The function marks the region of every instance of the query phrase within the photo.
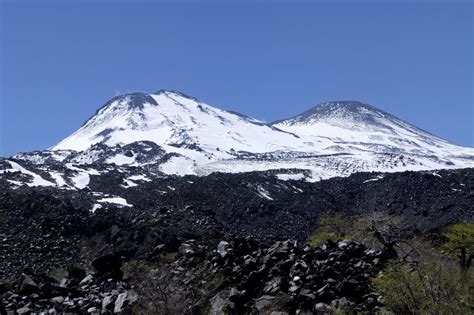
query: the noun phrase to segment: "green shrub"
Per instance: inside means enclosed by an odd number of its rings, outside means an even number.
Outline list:
[[[163,257],[164,262],[169,263],[173,262],[175,261],[178,254],[177,252],[168,252],[170,253],[166,253]]]
[[[148,262],[141,260],[131,260],[125,263],[124,263],[121,269],[123,271],[125,280],[126,279],[132,279],[140,277],[149,272],[153,267]]]
[[[461,247],[463,247],[470,252],[474,252],[474,223],[459,223],[450,226],[445,229],[443,235],[447,240],[445,246],[450,249],[455,249]]]
[[[474,224],[470,223],[460,223],[452,225],[445,229],[443,235],[446,239],[446,243],[444,244],[444,248],[448,249],[450,253],[455,252],[459,252],[459,264],[461,269],[465,274],[471,266],[474,254]]]
[[[336,234],[331,232],[323,231],[315,231],[308,237],[308,241],[307,241],[310,246],[320,246],[323,244],[328,240],[337,241],[340,237]]]
[[[363,243],[367,246],[375,248],[382,248],[393,239],[398,237],[402,228],[406,226],[406,224],[402,217],[391,215],[381,212],[375,212],[357,216],[352,216],[342,215],[338,213],[329,212],[320,215],[317,220],[314,230],[308,237],[308,243],[313,246],[321,245],[324,241],[329,240],[351,239]]]
[[[472,272],[468,273],[463,276],[461,271],[453,261],[439,256],[424,256],[422,262],[417,264],[396,262],[389,266],[377,277],[373,279],[373,285],[375,290],[382,295],[385,306],[397,314],[471,314],[474,310],[474,277]]]
[[[48,274],[53,278],[58,282],[59,282],[64,278],[65,278],[67,274],[67,270],[62,268],[58,268],[53,270]]]

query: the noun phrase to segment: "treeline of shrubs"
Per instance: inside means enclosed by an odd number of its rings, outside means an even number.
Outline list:
[[[323,243],[328,239],[334,240],[349,239],[355,240],[375,248],[384,248],[390,253],[392,258],[390,262],[378,276],[373,279],[372,283],[375,290],[383,296],[383,301],[387,310],[398,314],[474,314],[474,273],[472,268],[474,253],[474,224],[470,222],[461,222],[446,227],[442,230],[431,233],[415,233],[411,231],[402,217],[375,212],[367,215],[352,217],[342,216],[336,213],[327,213],[319,217],[314,232],[309,236],[308,241],[311,245],[317,246]]]

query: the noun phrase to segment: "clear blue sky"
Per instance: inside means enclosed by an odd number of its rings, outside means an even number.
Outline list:
[[[163,88],[179,90],[219,107],[233,110],[269,121],[297,114],[318,103],[329,100],[355,99],[377,106],[441,137],[466,146],[473,146],[473,88],[473,6],[471,1],[410,1],[377,1],[301,2],[220,2],[195,3],[182,1],[177,4],[146,1],[69,1],[16,1],[0,0],[1,19],[0,94],[0,155],[5,156],[21,151],[47,148],[75,130],[104,103],[116,94],[135,91],[153,92]]]

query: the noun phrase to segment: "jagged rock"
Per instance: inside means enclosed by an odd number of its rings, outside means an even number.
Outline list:
[[[18,315],[25,314],[30,314],[32,310],[28,307],[24,307],[17,309],[16,312]]]
[[[283,281],[282,277],[276,277],[271,280],[267,282],[264,286],[263,292],[267,294],[275,294],[279,292],[282,289]]]
[[[343,297],[332,301],[330,305],[330,308],[337,311],[348,312],[353,308],[355,304],[349,300],[345,297]]]
[[[268,295],[263,295],[263,296],[255,300],[255,308],[256,308],[258,312],[262,312],[265,308],[272,304],[276,297]]]
[[[52,302],[62,304],[64,302],[65,298],[62,296],[56,296],[58,297],[53,297],[51,300]]]
[[[66,278],[63,278],[60,282],[59,286],[62,288],[68,288],[71,282],[70,279]]]
[[[178,252],[182,255],[188,256],[192,256],[195,252],[192,245],[188,243],[185,243],[181,244],[178,250]]]
[[[126,305],[128,294],[129,293],[125,292],[120,294],[119,294],[116,299],[114,309],[114,313],[118,313],[123,311],[123,307]]]
[[[229,252],[231,249],[230,243],[229,243],[225,241],[220,241],[217,248],[217,252],[221,255],[220,256],[224,258]]]
[[[299,296],[309,301],[314,301],[315,299],[316,298],[314,293],[310,290],[306,289],[302,289],[299,293]]]
[[[330,307],[327,304],[323,303],[316,303],[314,307],[314,311],[318,314],[325,313],[330,311]]]
[[[114,309],[115,305],[114,306],[115,297],[111,295],[107,295],[103,298],[102,303],[102,312],[112,311]]]
[[[210,303],[210,308],[209,315],[218,315],[225,314],[225,312],[228,306],[227,297],[221,292],[220,292],[211,298]]]
[[[120,269],[122,265],[122,261],[120,255],[116,254],[107,254],[96,258],[92,261],[92,265],[96,270],[98,275],[102,277],[110,277],[114,279],[122,279],[123,273],[121,269]]]
[[[299,287],[295,285],[291,286],[288,290],[290,293],[294,293],[299,290]]]
[[[29,294],[37,293],[41,290],[40,289],[38,285],[30,276],[26,275],[24,275],[24,278],[19,291],[22,294],[28,295]]]
[[[93,281],[93,277],[92,275],[88,275],[84,277],[79,283],[79,285],[83,285],[91,283]]]
[[[86,271],[80,268],[76,267],[69,267],[67,271],[68,273],[68,278],[72,279],[76,279],[80,280],[84,279],[85,276],[86,278]]]

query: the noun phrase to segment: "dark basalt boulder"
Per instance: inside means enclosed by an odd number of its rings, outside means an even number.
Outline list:
[[[76,314],[99,313],[103,312],[116,313],[121,313],[128,309],[131,305],[137,301],[138,297],[127,282],[110,278],[106,280],[102,280],[92,274],[86,274],[82,269],[75,267],[70,267],[67,277],[58,282],[45,274],[31,274],[25,275],[18,292],[8,291],[0,292],[0,314],[27,314],[47,313],[52,314],[65,313]],[[77,278],[84,276],[81,280]],[[105,257],[100,260],[106,260]]]
[[[27,295],[30,294],[34,294],[39,292],[40,290],[39,286],[30,276],[26,275],[24,275],[24,278],[20,288],[19,293]]]
[[[207,256],[198,263],[196,268],[195,257],[181,254],[173,264],[171,272],[175,275],[177,283],[186,283],[189,287],[200,286],[196,279],[206,278],[207,275],[223,277],[223,285],[218,292],[208,297],[211,310],[225,314],[269,314],[273,312],[312,314],[324,314],[340,310],[356,312],[376,312],[380,306],[378,295],[371,290],[371,277],[375,276],[383,267],[384,259],[383,251],[367,249],[363,244],[346,240],[335,243],[329,241],[321,247],[298,246],[297,242],[292,240],[280,241],[272,243],[248,238],[242,238],[221,240],[206,250]],[[199,246],[196,240],[193,246]],[[190,240],[183,243],[190,244]]]
[[[111,278],[117,280],[121,280],[123,276],[123,273],[121,269],[122,265],[122,260],[119,254],[114,253],[112,254],[107,254],[96,258],[92,261],[92,265],[96,271],[98,277],[105,279],[106,278]]]

